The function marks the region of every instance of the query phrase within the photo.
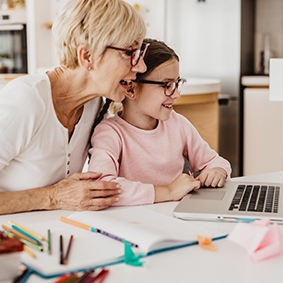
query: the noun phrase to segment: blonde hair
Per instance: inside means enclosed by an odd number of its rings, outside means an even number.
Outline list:
[[[131,45],[138,38],[144,39],[146,32],[146,28],[143,20],[138,12],[129,4],[121,0],[69,0],[59,13],[53,24],[52,30],[55,38],[55,43],[60,64],[65,67],[73,69],[78,66],[77,49],[80,45],[84,44],[96,58],[101,59],[105,51],[107,46],[123,47]]]

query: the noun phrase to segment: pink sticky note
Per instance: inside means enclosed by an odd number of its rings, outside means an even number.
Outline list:
[[[250,223],[238,223],[230,234],[227,238],[233,242],[245,248],[247,252],[253,261],[258,261],[262,260],[281,254],[283,251],[283,236],[276,223],[272,225],[271,229],[268,228],[269,220],[261,220]]]

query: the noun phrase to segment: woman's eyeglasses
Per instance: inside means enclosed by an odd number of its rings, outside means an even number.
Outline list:
[[[119,48],[111,46],[107,46],[107,48],[123,51],[127,52],[126,53],[126,55],[131,56],[131,66],[135,66],[138,64],[140,57],[142,57],[144,61],[145,60],[147,56],[150,44],[148,43],[146,44],[142,44],[142,45],[141,49],[127,49]]]
[[[146,80],[140,79],[142,80],[137,81],[137,83],[154,84],[162,85],[164,88],[164,94],[169,97],[172,96],[176,89],[178,89],[179,93],[181,92],[183,85],[186,80],[184,79],[178,79],[178,81],[176,82],[172,81],[164,82],[156,81]]]

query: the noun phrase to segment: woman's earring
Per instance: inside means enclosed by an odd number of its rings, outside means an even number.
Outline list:
[[[88,71],[91,71],[91,66],[89,66],[88,69]]]
[[[131,98],[134,98],[134,94],[131,94]]]

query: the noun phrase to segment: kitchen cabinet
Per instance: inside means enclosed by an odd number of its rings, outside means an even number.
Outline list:
[[[283,147],[282,136],[283,119],[282,112],[282,102],[274,102],[269,100],[269,77],[265,76],[247,76],[242,78],[242,84],[245,88],[243,94],[244,103],[243,124],[243,172],[244,176],[258,174],[273,172],[282,170],[282,151]]]
[[[195,127],[198,131],[202,137],[210,146],[214,150],[218,151],[218,119],[219,115],[218,104],[218,96],[220,89],[220,81],[215,79],[189,78],[185,84],[184,84],[181,97],[175,101],[174,106],[174,110],[179,113],[186,117]]]

